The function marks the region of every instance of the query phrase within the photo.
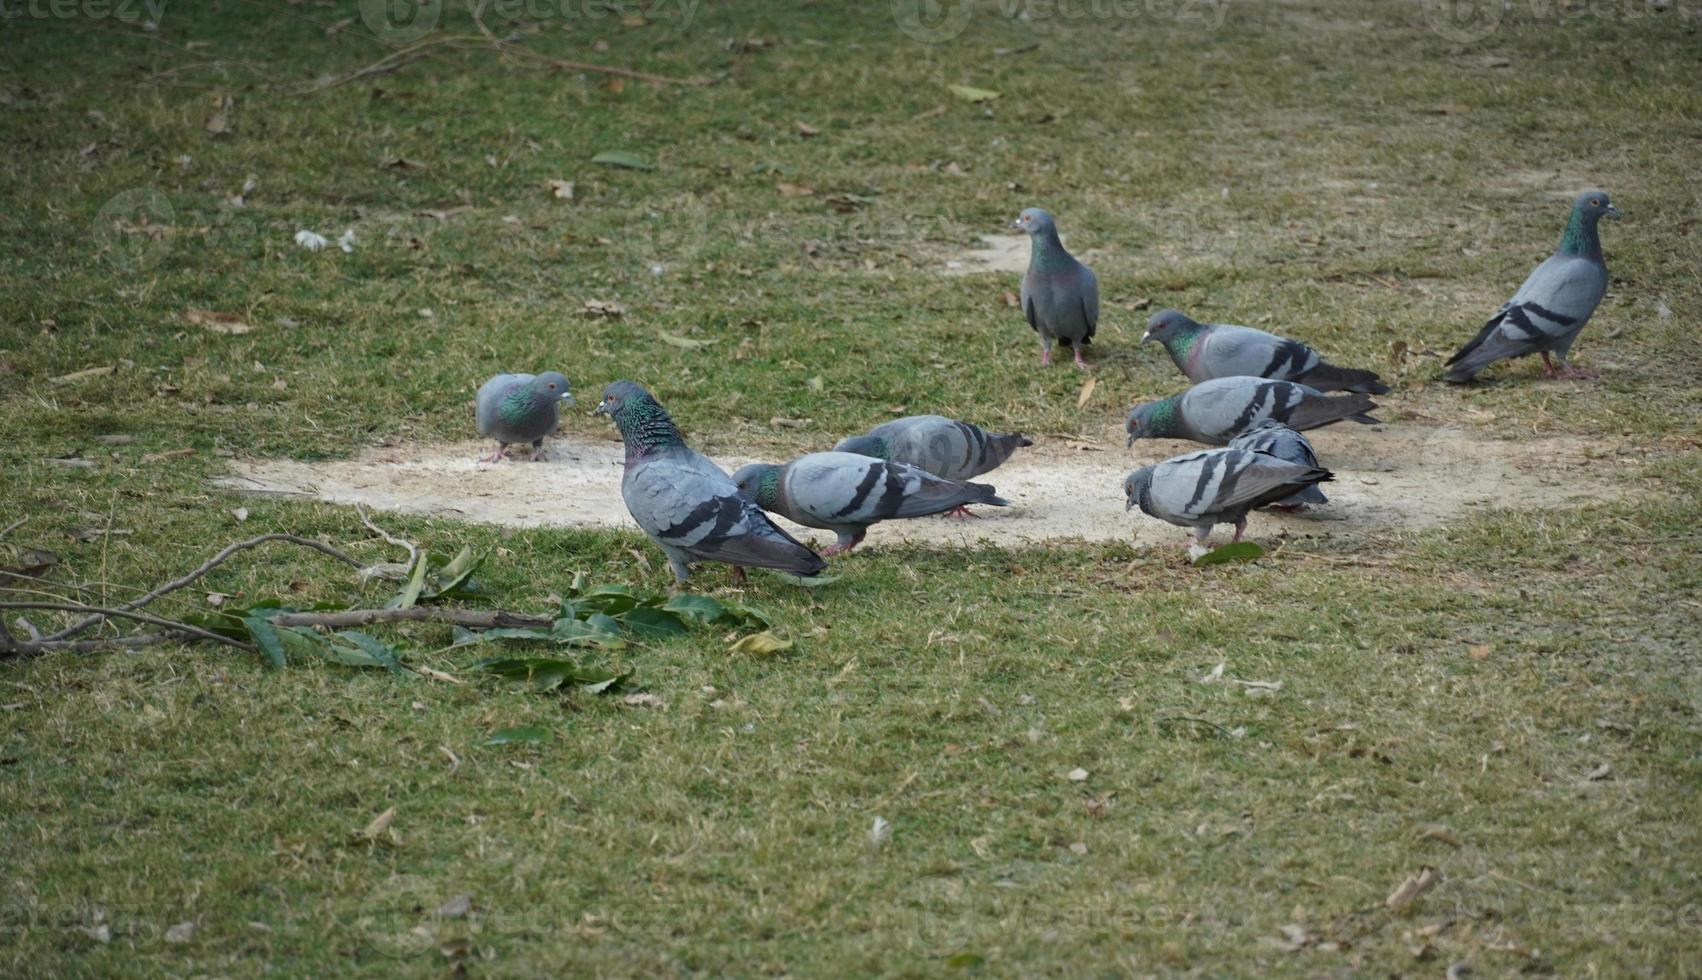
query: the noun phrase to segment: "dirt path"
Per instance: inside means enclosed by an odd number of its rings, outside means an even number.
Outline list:
[[[1528,508],[1573,505],[1609,495],[1617,469],[1630,463],[1584,459],[1585,441],[1559,437],[1516,442],[1479,439],[1462,430],[1402,425],[1338,425],[1310,434],[1324,464],[1335,471],[1337,480],[1324,486],[1331,503],[1304,515],[1284,516],[1262,511],[1251,519],[1250,535],[1259,540],[1279,535],[1350,535],[1377,527],[1429,527],[1485,506]],[[241,460],[223,486],[252,492],[300,495],[337,503],[516,526],[579,525],[635,528],[619,496],[622,455],[618,441],[551,440],[543,462],[476,463],[488,444],[422,445],[371,450],[349,460],[308,463],[284,460]],[[1119,432],[1109,428],[1095,444],[1044,440],[987,477],[1014,506],[979,509],[981,520],[933,518],[887,523],[870,532],[870,544],[898,540],[968,545],[984,539],[1003,545],[1067,539],[1129,540],[1132,534],[1143,546],[1183,541],[1187,532],[1124,509],[1120,482],[1132,468],[1192,449],[1187,443],[1145,441],[1125,450]],[[730,471],[750,460],[725,456],[716,461]],[[827,532],[799,529],[821,545],[833,540]]]

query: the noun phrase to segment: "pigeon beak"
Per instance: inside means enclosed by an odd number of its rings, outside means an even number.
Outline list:
[[[1133,431],[1130,431],[1127,443],[1127,448],[1132,448],[1134,442],[1137,438],[1137,434]]]
[[[1135,497],[1129,494],[1126,498],[1125,512],[1129,511],[1135,505]]]
[[[1010,229],[1020,231],[1024,230],[1024,227],[1020,220],[1016,220],[1009,225]]]
[[[1140,341],[1143,344],[1152,339],[1152,334],[1151,330],[1144,331]]]
[[[1610,204],[1605,208],[1605,213],[1609,218],[1618,219],[1622,217],[1622,213],[1614,205]]]
[[[592,410],[589,414],[593,416],[603,414],[607,414],[607,410],[604,403],[599,403],[597,407]]]
[[[572,406],[576,404],[574,397],[571,392],[566,392],[564,391],[560,397],[560,401]]]

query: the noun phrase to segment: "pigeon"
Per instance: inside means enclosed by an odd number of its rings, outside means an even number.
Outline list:
[[[631,516],[664,553],[679,585],[684,584],[695,561],[716,561],[733,565],[735,579],[744,580],[744,566],[766,567],[809,578],[827,568],[823,559],[772,522],[766,514],[745,496],[721,468],[686,445],[681,434],[662,406],[640,385],[626,380],[609,383],[594,414],[608,414],[619,430],[626,448],[621,493]]]
[[[1011,227],[1029,234],[1031,241],[1031,259],[1021,285],[1021,302],[1025,317],[1042,342],[1042,366],[1050,366],[1052,346],[1055,340],[1073,349],[1075,365],[1083,370],[1088,367],[1082,356],[1081,347],[1091,343],[1099,317],[1099,300],[1097,279],[1091,270],[1076,260],[1061,244],[1052,215],[1043,209],[1030,208],[1023,211]]]
[[[556,430],[560,404],[574,405],[574,401],[567,379],[562,373],[551,371],[540,375],[520,374],[496,375],[483,384],[477,393],[475,403],[475,421],[479,434],[498,440],[496,453],[480,462],[500,462],[509,444],[531,443],[533,450],[530,460],[540,461],[543,438]]]
[[[1033,445],[1032,441],[1019,433],[994,434],[972,424],[935,415],[902,417],[880,425],[863,435],[844,439],[834,447],[834,451],[853,453],[916,466],[936,476],[955,481],[964,481],[997,468],[1019,448]],[[974,517],[965,506],[949,512]]]
[[[1537,266],[1515,293],[1482,328],[1477,335],[1448,360],[1444,380],[1456,383],[1470,382],[1478,372],[1496,361],[1540,352],[1547,378],[1594,379],[1598,375],[1572,367],[1566,360],[1569,349],[1603,297],[1609,280],[1598,235],[1598,220],[1605,215],[1617,219],[1621,214],[1602,191],[1589,189],[1576,199],[1557,251]]]
[[[1200,382],[1181,394],[1135,407],[1128,415],[1125,425],[1131,447],[1138,437],[1181,438],[1212,445],[1227,445],[1231,439],[1264,419],[1274,419],[1296,430],[1308,430],[1347,419],[1363,424],[1380,424],[1380,420],[1366,413],[1377,407],[1366,393],[1324,394],[1304,384],[1250,377],[1232,377]]]
[[[1244,532],[1248,511],[1290,497],[1334,476],[1328,470],[1315,466],[1288,462],[1269,455],[1243,449],[1227,448],[1197,451],[1137,469],[1127,476],[1123,485],[1127,509],[1138,505],[1144,513],[1178,526],[1194,528],[1196,546],[1203,547],[1216,523],[1233,523],[1236,529],[1232,541],[1239,541]]]
[[[1324,392],[1344,390],[1383,395],[1390,390],[1374,372],[1336,367],[1323,360],[1313,349],[1302,343],[1244,326],[1198,323],[1178,311],[1167,309],[1151,316],[1141,342],[1156,341],[1163,345],[1180,371],[1194,382],[1234,376],[1252,376],[1299,382]]]
[[[1273,419],[1267,419],[1250,427],[1230,441],[1229,448],[1265,453],[1287,462],[1317,468],[1320,464],[1308,439],[1299,432]],[[1279,509],[1302,509],[1309,505],[1328,503],[1325,494],[1315,486],[1309,486],[1290,497],[1267,506]]]
[[[835,531],[838,540],[821,553],[830,556],[849,551],[862,541],[869,526],[884,520],[928,516],[968,504],[1009,505],[990,485],[945,480],[914,466],[846,452],[832,451],[805,455],[785,465],[753,463],[738,470],[732,478],[743,493],[763,508],[805,525]]]

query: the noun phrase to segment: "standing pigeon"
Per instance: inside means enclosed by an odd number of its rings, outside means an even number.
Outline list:
[[[749,500],[718,466],[686,445],[678,428],[655,399],[639,384],[623,380],[608,385],[594,414],[608,414],[617,426],[625,443],[625,464],[621,493],[631,516],[665,554],[678,583],[687,581],[691,562],[709,560],[733,564],[736,578],[742,579],[744,566],[767,567],[808,577],[820,573],[827,565],[819,556],[777,526]]]
[[[540,460],[543,438],[557,429],[560,404],[574,405],[574,399],[564,374],[552,371],[540,375],[520,374],[496,375],[483,384],[477,393],[475,404],[475,421],[479,433],[497,440],[499,445],[494,454],[480,462],[500,462],[509,444],[531,443],[533,450],[530,460]]]
[[[1310,441],[1299,432],[1273,419],[1267,419],[1252,426],[1230,441],[1229,448],[1264,453],[1290,463],[1319,469],[1319,463]],[[1292,496],[1269,505],[1278,509],[1302,509],[1308,505],[1327,503],[1327,498],[1317,486],[1309,486]]]
[[[1274,419],[1296,430],[1308,430],[1347,419],[1363,424],[1379,424],[1380,420],[1366,413],[1377,407],[1365,393],[1326,395],[1303,384],[1250,377],[1232,377],[1200,382],[1181,394],[1135,407],[1128,415],[1125,425],[1131,447],[1137,438],[1150,437],[1187,439],[1213,445],[1227,445],[1230,439],[1264,419]]]
[[[1042,365],[1050,365],[1053,340],[1073,349],[1075,365],[1083,370],[1088,367],[1082,356],[1081,347],[1091,343],[1099,317],[1099,300],[1097,280],[1093,272],[1074,258],[1061,244],[1052,215],[1043,209],[1030,208],[1023,211],[1011,227],[1029,234],[1031,241],[1031,260],[1021,285],[1021,305],[1029,324],[1039,335],[1042,345]]]
[[[821,553],[829,556],[849,551],[862,541],[869,526],[884,520],[928,516],[969,504],[1008,505],[989,485],[948,481],[914,466],[850,453],[833,451],[805,455],[785,465],[752,463],[735,472],[733,479],[741,491],[760,506],[803,525],[830,530],[838,535],[836,542]]]
[[[1203,547],[1216,523],[1234,523],[1234,541],[1239,541],[1245,529],[1248,511],[1294,495],[1334,476],[1327,469],[1287,462],[1266,454],[1231,448],[1198,451],[1137,469],[1124,480],[1126,510],[1138,505],[1144,513],[1179,526],[1194,528],[1196,545]]]
[[[1603,297],[1609,281],[1597,228],[1602,215],[1617,218],[1621,215],[1602,190],[1588,190],[1576,199],[1557,251],[1533,270],[1509,301],[1483,326],[1479,333],[1448,360],[1444,380],[1460,384],[1472,380],[1478,372],[1497,360],[1541,353],[1546,377],[1594,379],[1598,375],[1572,367],[1566,360],[1569,349]]]
[[[1343,390],[1380,394],[1390,391],[1373,372],[1342,368],[1327,363],[1308,345],[1244,326],[1197,323],[1177,310],[1163,310],[1151,316],[1141,342],[1155,340],[1163,345],[1178,368],[1193,382],[1233,376],[1251,376],[1299,382],[1324,392]]]

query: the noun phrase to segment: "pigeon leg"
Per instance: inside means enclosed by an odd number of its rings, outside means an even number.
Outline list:
[[[485,463],[498,463],[503,460],[508,444],[503,442],[499,442],[498,448],[491,456],[481,458],[478,462]]]
[[[539,438],[532,443],[533,450],[529,457],[529,461],[536,462],[543,460],[542,449],[543,439]]]
[[[1051,352],[1050,347],[1043,346],[1041,357],[1041,363],[1043,367],[1049,367],[1051,364]]]
[[[1577,368],[1568,363],[1562,365],[1557,376],[1562,379],[1583,380],[1593,381],[1599,379],[1600,375],[1595,372]]]
[[[1205,548],[1213,528],[1209,525],[1205,526],[1197,526],[1194,530],[1194,541],[1190,542],[1184,542],[1184,547],[1194,547]]]
[[[826,556],[832,556],[849,552],[864,539],[867,530],[860,530],[852,534],[840,533],[838,540],[832,545],[822,550],[821,555]]]
[[[1080,346],[1077,346],[1074,350],[1074,363],[1077,368],[1083,370],[1089,370],[1090,366],[1082,357]]]
[[[742,585],[747,584],[747,576],[744,567],[740,566],[733,566],[732,571],[732,579],[735,584]]]
[[[1238,543],[1241,539],[1245,531],[1247,524],[1246,518],[1244,517],[1235,523],[1234,528],[1235,528],[1231,543]]]
[[[668,558],[670,567],[676,579],[676,588],[683,588],[689,577],[690,572],[689,565],[683,558],[670,554]]]
[[[980,519],[980,516],[972,512],[964,505],[959,505],[943,513],[942,516],[948,517],[969,518]]]
[[[1545,377],[1552,379],[1557,377],[1558,373],[1550,357],[1549,351],[1541,351],[1541,356]]]

